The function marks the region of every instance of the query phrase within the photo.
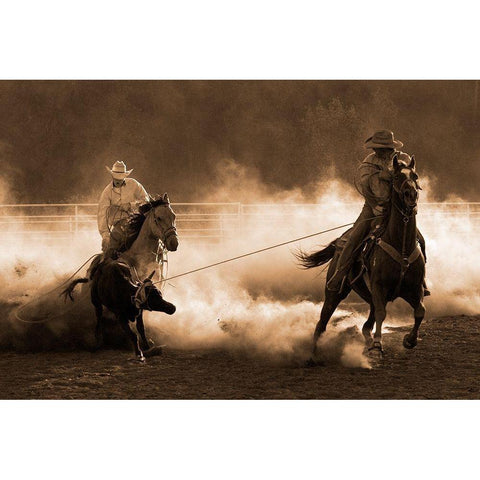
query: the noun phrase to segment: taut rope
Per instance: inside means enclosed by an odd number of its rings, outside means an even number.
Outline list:
[[[293,243],[302,240],[316,236],[354,225],[355,221],[347,224],[342,225],[304,236],[277,244],[234,257],[186,272],[154,282],[156,284],[168,281],[207,269],[217,266],[240,259],[263,252],[270,250]],[[366,219],[363,221],[370,221],[378,217],[371,217],[373,218]]]

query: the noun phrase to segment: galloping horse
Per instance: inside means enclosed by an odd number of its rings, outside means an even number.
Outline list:
[[[325,288],[325,301],[314,334],[313,356],[315,354],[319,337],[324,332],[331,317],[341,301],[345,299],[352,289],[366,302],[370,305],[370,312],[367,320],[361,329],[368,348],[383,352],[381,334],[382,324],[386,316],[386,305],[400,296],[413,307],[415,322],[413,328],[403,339],[404,348],[413,348],[417,345],[418,330],[425,315],[425,308],[423,302],[423,283],[425,272],[425,261],[417,242],[416,218],[419,186],[417,182],[418,176],[415,171],[415,159],[412,155],[410,166],[398,160],[396,154],[393,159],[393,177],[390,206],[390,210],[384,233],[376,241],[365,261],[366,270],[362,273],[362,264],[360,260],[356,262],[340,290],[335,292]],[[297,257],[304,268],[311,268],[319,266],[332,260],[328,268],[327,283],[334,273],[340,253],[336,240],[322,250],[311,254],[298,253]],[[376,325],[374,337],[372,333],[374,323]]]
[[[155,259],[159,241],[170,251],[175,251],[178,246],[178,238],[175,223],[175,214],[171,207],[167,194],[162,197],[156,198],[138,208],[140,213],[131,215],[127,224],[127,231],[129,239],[126,243],[131,245],[115,259],[108,259],[101,261],[100,257],[94,260],[95,264],[90,270],[90,278],[85,277],[73,280],[61,294],[72,299],[75,286],[80,283],[89,283],[92,302],[95,308],[97,321],[95,333],[97,347],[101,346],[101,324],[104,306],[111,310],[133,343],[138,358],[143,361],[143,351],[149,348],[144,329],[142,313],[144,309],[164,312],[170,314],[175,313],[175,306],[163,300],[161,293],[151,282],[152,276],[159,267]],[[135,322],[140,336],[140,346],[136,334],[130,330],[129,322]],[[153,268],[152,274],[147,278],[147,271]]]

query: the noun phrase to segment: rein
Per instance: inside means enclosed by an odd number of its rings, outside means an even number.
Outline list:
[[[158,221],[156,215],[155,217],[154,209],[149,210],[152,212],[155,225],[160,229],[161,229],[163,233],[163,237],[162,242],[165,245],[168,240],[169,237],[178,235],[177,232],[176,227],[172,225],[165,230],[162,226]],[[170,207],[170,203],[160,206],[169,207]]]
[[[406,251],[406,239],[408,224],[416,215],[417,211],[416,205],[413,207],[407,207],[411,210],[409,213],[405,211],[392,199],[392,204],[399,212],[402,216],[403,220],[402,248],[401,253],[394,247],[380,237],[376,242],[378,246],[400,265],[400,276],[394,292],[394,299],[398,296],[404,277],[411,264],[415,262],[421,254],[421,251],[417,243],[414,249],[409,255]],[[394,186],[395,191],[400,194],[402,188],[409,179],[405,179],[398,191]]]
[[[343,228],[352,226],[355,222],[345,224],[335,227],[311,234],[300,237],[264,248],[253,251],[224,260],[198,268],[176,275],[154,282],[153,285],[160,283],[169,281],[173,279],[178,278],[211,268],[254,255],[296,242],[313,237],[334,231]],[[365,222],[371,221],[377,218],[376,216],[363,220]]]

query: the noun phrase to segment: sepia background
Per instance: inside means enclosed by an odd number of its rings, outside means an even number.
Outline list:
[[[249,201],[250,191],[220,192],[224,178],[219,173],[227,160],[259,179],[267,192],[299,188],[306,199],[315,199],[317,181],[336,177],[351,181],[353,168],[364,156],[363,142],[375,129],[389,128],[404,142],[406,151],[417,156],[420,171],[434,182],[433,199],[444,200],[454,194],[468,200],[476,200],[476,185],[480,179],[477,159],[480,152],[478,98],[478,82],[474,81],[1,81],[0,86],[0,157],[2,161],[1,202],[83,202],[96,200],[104,184],[104,165],[123,159],[149,191],[168,190],[172,197],[187,202],[214,197],[218,201]]]
[[[96,201],[110,178],[104,167],[122,159],[151,194],[168,192],[176,213],[180,242],[178,251],[169,255],[167,278],[180,276],[164,284],[164,297],[178,306],[175,316],[146,312],[148,333],[156,343],[168,345],[163,364],[173,367],[169,386],[147,378],[142,388],[124,389],[132,380],[116,383],[102,356],[89,357],[62,371],[50,370],[50,353],[42,357],[48,372],[18,389],[15,381],[3,394],[8,398],[292,398],[476,398],[480,393],[480,384],[473,373],[461,378],[449,355],[442,357],[449,381],[439,390],[438,352],[446,334],[462,346],[465,328],[477,330],[477,315],[480,310],[480,276],[474,259],[480,255],[477,237],[480,230],[480,206],[476,189],[478,140],[475,136],[478,81],[10,81],[0,82],[2,111],[2,181],[0,276],[2,280],[0,349],[16,352],[74,352],[82,358],[92,344],[94,316],[86,288],[74,304],[65,303],[57,292],[49,293],[101,248],[96,223]],[[353,294],[334,316],[321,349],[337,373],[324,388],[313,387],[296,375],[291,385],[283,380],[308,360],[312,333],[324,299],[325,268],[306,272],[298,268],[293,255],[297,249],[312,250],[337,238],[344,228],[189,275],[185,272],[355,221],[363,201],[354,184],[355,169],[368,153],[363,144],[366,138],[379,128],[392,129],[408,154],[415,154],[422,188],[417,222],[427,241],[427,282],[434,295],[427,299],[426,339],[411,355],[404,351],[398,336],[413,321],[411,309],[400,299],[390,306],[384,330],[392,352],[391,362],[379,364],[364,351],[360,330],[368,308]],[[192,387],[179,386],[177,375],[185,362],[201,369],[187,378]],[[472,336],[461,361],[468,366],[476,359],[477,345]],[[246,362],[257,366],[261,385],[252,386]],[[125,352],[109,350],[107,363],[119,366]],[[388,370],[395,363],[405,375],[392,385]],[[406,365],[426,365],[421,376],[409,377]],[[202,365],[226,375],[221,381],[206,377]],[[122,335],[113,333],[106,345],[120,347]],[[354,379],[346,390],[344,375],[353,367]],[[4,357],[3,370],[12,368],[10,357]],[[137,370],[125,369],[127,379]],[[233,383],[230,368],[237,368]],[[92,361],[90,374],[84,369]]]

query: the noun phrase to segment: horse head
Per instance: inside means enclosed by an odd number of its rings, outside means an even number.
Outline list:
[[[414,212],[417,206],[419,195],[419,191],[421,188],[418,183],[418,176],[415,170],[415,158],[412,154],[411,162],[408,166],[404,161],[399,161],[397,154],[393,158],[393,189],[397,194],[402,205],[401,206],[410,212]]]
[[[176,251],[179,243],[176,227],[176,216],[171,206],[167,193],[162,196],[158,196],[151,200],[152,207],[149,212],[150,225],[152,232],[164,245],[169,251]]]

